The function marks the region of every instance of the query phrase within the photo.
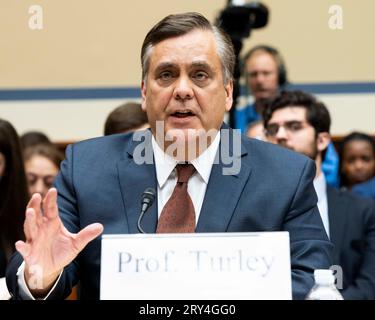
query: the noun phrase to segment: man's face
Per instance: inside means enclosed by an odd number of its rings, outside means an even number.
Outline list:
[[[277,93],[279,85],[278,84],[278,69],[277,64],[274,58],[268,52],[260,51],[256,52],[246,61],[245,66],[247,81],[255,100],[261,99],[265,99],[269,98],[273,96]]]
[[[318,152],[318,144],[314,128],[306,121],[306,110],[302,107],[284,107],[286,108],[279,109],[273,112],[271,119],[269,121],[266,129],[267,133],[267,140],[273,143],[278,144],[305,155],[314,160],[316,159]]]
[[[150,125],[154,135],[156,135],[156,121],[164,121],[164,134],[172,129],[182,129],[186,140],[188,129],[203,130],[220,129],[226,111],[230,110],[232,103],[232,96],[233,86],[231,81],[224,85],[220,58],[217,53],[214,35],[210,31],[195,30],[187,34],[165,40],[155,45],[151,53],[149,63],[149,71],[145,79],[142,83],[142,107],[147,113]]]

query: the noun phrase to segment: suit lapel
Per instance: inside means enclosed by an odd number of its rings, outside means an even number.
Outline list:
[[[196,232],[224,232],[226,231],[239,199],[251,173],[251,169],[241,158],[247,156],[247,151],[241,141],[240,135],[236,136],[240,145],[240,150],[233,149],[233,137],[235,133],[230,129],[223,125],[223,129],[228,129],[229,137],[223,139],[222,135],[217,158],[211,172],[197,226]],[[137,223],[141,206],[141,196],[145,189],[151,187],[157,189],[157,183],[156,172],[153,158],[151,164],[137,164],[134,158],[135,152],[140,143],[130,141],[128,146],[125,151],[124,158],[119,161],[117,165],[119,181],[124,204],[125,212],[128,224],[128,233],[138,233]],[[154,203],[142,220],[142,226],[146,233],[155,233],[157,225],[158,215],[157,198]],[[233,175],[225,175],[223,170],[234,165],[223,160],[220,151],[224,142],[224,148],[229,148],[229,152],[241,165],[240,172]],[[149,134],[144,142],[144,148],[150,148],[152,153],[151,136],[151,132],[147,131]]]
[[[118,162],[117,166],[120,185],[124,204],[125,212],[127,218],[129,233],[138,233],[137,222],[139,217],[141,206],[141,196],[145,189],[151,187],[157,190],[157,183],[155,167],[152,155],[152,163],[148,164],[137,164],[134,158],[136,147],[143,144],[144,148],[150,148],[152,153],[151,138],[151,132],[147,129],[146,140],[141,143],[130,141],[125,153],[124,158]],[[141,225],[146,233],[155,233],[157,222],[157,197],[153,204],[143,217]]]
[[[225,232],[228,226],[244,187],[248,180],[251,172],[251,168],[243,163],[246,163],[240,158],[247,156],[247,151],[243,145],[239,133],[237,137],[241,147],[240,150],[233,149],[233,137],[236,133],[226,127],[222,127],[229,130],[229,139],[223,139],[223,133],[222,135],[217,157],[218,161],[213,165],[204,200],[197,225],[196,232]],[[223,174],[223,169],[232,165],[224,165],[221,151],[224,143],[225,148],[229,146],[230,154],[235,155],[241,166],[240,172],[234,175],[227,175]],[[228,146],[225,145],[228,142]]]
[[[348,204],[340,197],[340,193],[331,187],[327,186],[327,191],[328,213],[329,222],[330,238],[331,242],[335,245],[335,252],[340,252],[341,243],[344,236],[344,226],[346,219],[346,212]]]

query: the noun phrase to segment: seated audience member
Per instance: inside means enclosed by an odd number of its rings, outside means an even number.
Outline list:
[[[339,191],[327,185],[324,174],[321,169],[323,154],[330,142],[330,115],[323,103],[317,101],[312,95],[299,91],[283,91],[270,104],[267,108],[264,115],[264,123],[268,141],[275,143],[305,155],[316,161],[316,176],[314,180],[314,184],[318,197],[318,207],[327,233],[335,247],[333,257],[334,265],[341,266],[343,273],[343,289],[339,288],[345,299],[375,299],[375,202],[367,199],[361,199],[348,192]]]
[[[253,138],[260,140],[265,141],[266,139],[264,132],[264,128],[262,119],[257,121],[253,122],[250,124],[249,125],[246,134],[248,137]]]
[[[341,186],[351,190],[354,185],[365,182],[375,176],[375,139],[366,134],[358,132],[354,132],[343,138],[343,139],[340,145],[340,174]]]
[[[243,75],[245,78],[247,87],[254,101],[243,108],[238,108],[235,113],[235,127],[245,133],[248,126],[255,121],[261,120],[265,102],[276,95],[281,88],[287,84],[287,71],[282,57],[276,48],[266,45],[259,45],[254,47],[246,53],[243,59]]]
[[[7,121],[0,119],[0,278],[4,278],[6,264],[10,257],[15,251],[14,245],[17,240],[24,238],[23,229],[23,224],[25,208],[28,200],[27,186],[23,163],[22,153],[18,136],[16,131],[12,125]],[[0,299],[4,299],[9,297],[4,280],[0,280]]]
[[[153,187],[156,191],[155,200],[143,222],[143,228],[148,233],[182,233],[276,231],[289,231],[292,292],[294,299],[303,299],[312,287],[314,270],[328,268],[331,264],[332,245],[328,240],[319,213],[313,183],[315,168],[313,161],[303,156],[282,148],[237,134],[223,123],[225,112],[230,110],[233,102],[233,72],[235,61],[234,51],[230,38],[199,13],[170,14],[155,25],[146,36],[141,49],[142,71],[142,106],[150,120],[151,130],[143,130],[144,142],[133,138],[135,134],[117,134],[88,140],[69,146],[54,187],[48,191],[41,210],[41,197],[37,194],[32,197],[26,211],[25,229],[26,241],[16,242],[17,253],[13,255],[6,272],[7,284],[15,299],[30,299],[35,298],[62,299],[68,295],[73,285],[80,281],[81,299],[98,299],[100,290],[101,240],[99,236],[103,231],[107,234],[134,234],[140,232],[137,226],[141,196],[146,188]],[[40,288],[33,286],[30,267],[36,264],[43,270]],[[138,162],[140,149],[149,155],[152,163]],[[231,150],[235,154],[233,166],[223,159]],[[170,138],[173,133],[177,134],[177,144]],[[158,130],[160,122],[164,123],[163,130]]]
[[[47,192],[53,185],[54,180],[58,172],[59,172],[60,164],[64,157],[62,153],[52,144],[38,144],[36,145],[27,147],[24,151],[25,170],[28,183],[29,192],[30,196],[35,193],[40,193],[43,199]]]
[[[354,193],[362,197],[370,198],[375,199],[375,178],[373,178],[363,183],[358,184],[353,186],[354,187],[350,190]]]
[[[108,116],[105,122],[104,135],[108,135],[120,133],[125,133],[131,131],[141,130],[149,127],[147,115],[142,109],[140,103],[128,102],[118,107],[111,112]]]
[[[238,108],[235,113],[235,127],[245,133],[246,129],[252,122],[261,120],[264,108],[268,101],[277,95],[279,91],[285,87],[288,83],[287,70],[283,57],[276,48],[266,45],[258,45],[251,49],[244,57],[244,62],[243,75],[245,78],[248,89],[251,94],[253,101],[243,108]],[[339,158],[332,142],[326,150],[322,165],[322,169],[324,173],[328,184],[334,187],[338,187]]]
[[[39,144],[53,144],[50,140],[47,135],[46,136],[43,132],[37,131],[28,131],[21,135],[20,139],[22,148],[24,150],[25,148]]]

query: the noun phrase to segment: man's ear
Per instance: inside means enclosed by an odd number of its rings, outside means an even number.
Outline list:
[[[233,80],[231,80],[224,86],[226,93],[226,111],[228,111],[232,108],[233,102]]]
[[[142,80],[141,87],[141,93],[142,97],[141,106],[143,111],[146,112],[146,84],[144,80]]]
[[[331,141],[331,137],[329,133],[327,132],[322,132],[318,134],[317,139],[317,148],[319,152],[323,152],[328,146]]]

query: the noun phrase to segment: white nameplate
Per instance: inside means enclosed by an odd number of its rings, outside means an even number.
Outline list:
[[[289,239],[289,232],[260,232],[258,233],[208,233],[163,235],[159,234],[139,235],[103,235],[102,240],[101,275],[100,299],[152,300],[161,299],[175,300],[186,299],[292,299]]]

